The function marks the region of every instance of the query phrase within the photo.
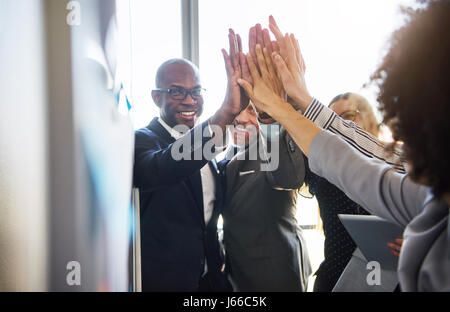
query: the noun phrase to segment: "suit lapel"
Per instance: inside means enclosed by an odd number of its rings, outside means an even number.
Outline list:
[[[200,219],[202,225],[205,226],[204,216],[203,201],[203,196],[201,174],[199,169],[198,171],[183,182],[183,183],[188,190],[192,196],[192,200],[195,207],[193,207],[195,211],[198,215]],[[158,120],[158,118],[154,118],[151,122],[147,128],[157,134],[161,139],[161,140],[167,144],[167,146],[175,142],[176,141],[166,129],[162,126]]]
[[[185,180],[185,184],[191,193],[196,206],[196,210],[200,216],[202,225],[205,226],[204,213],[203,188],[202,184],[203,182],[201,176],[201,170],[198,170],[196,173]],[[165,142],[169,145],[176,141],[164,127],[159,123],[158,118],[154,118],[148,126],[147,128],[155,133]],[[212,171],[214,177],[214,181],[216,190],[216,202],[220,203],[223,199],[222,189],[220,177],[220,172],[217,163],[215,159],[214,159],[208,163]],[[212,220],[215,216],[215,215],[220,213],[220,209],[216,209],[216,205],[215,204]]]
[[[171,144],[176,141],[175,140],[166,129],[162,126],[158,120],[157,116],[156,118],[153,119],[147,127],[147,129],[148,129],[155,133],[164,141],[169,144]]]
[[[226,173],[227,193],[229,194],[233,192],[234,192],[234,186],[235,186],[237,182],[237,178],[239,170],[239,166],[241,162],[239,161],[235,158],[233,158],[228,164],[226,168]]]
[[[227,171],[227,194],[235,194],[240,187],[244,184],[244,182],[258,174],[260,170],[260,160],[253,160],[249,160],[249,148],[247,147],[244,151],[240,151],[228,164],[226,169]],[[239,160],[237,156],[241,153],[245,153],[245,156],[240,155],[243,160]],[[257,158],[259,159],[259,154]]]

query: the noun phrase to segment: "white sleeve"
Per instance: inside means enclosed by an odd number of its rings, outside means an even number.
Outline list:
[[[321,103],[316,99],[313,100],[304,113],[304,116],[315,123],[316,125],[337,135],[364,155],[370,158],[378,159],[390,165],[398,172],[405,173],[405,164],[401,157],[401,151],[396,150],[392,153],[386,152],[384,143],[371,134],[366,131],[354,122],[344,120],[332,110]]]

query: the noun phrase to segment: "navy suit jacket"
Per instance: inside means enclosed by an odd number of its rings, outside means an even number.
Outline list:
[[[226,280],[221,271],[224,262],[217,234],[217,222],[223,200],[223,193],[221,189],[220,174],[215,161],[209,162],[216,179],[216,201],[211,220],[205,225],[204,217],[202,188],[200,174],[200,169],[208,164],[208,160],[174,160],[171,154],[171,148],[175,141],[163,126],[155,118],[147,128],[140,129],[136,132],[134,178],[134,185],[140,189],[141,223],[142,281],[143,291],[197,291],[199,287],[199,281],[204,271],[206,257],[209,276],[214,290],[221,291],[228,290]],[[194,130],[207,130],[207,121],[193,129],[176,142],[191,142],[186,146],[190,146],[192,159],[196,149],[202,148],[211,138],[202,138],[201,144],[193,144]]]

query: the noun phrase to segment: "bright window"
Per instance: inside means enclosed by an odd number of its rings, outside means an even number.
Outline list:
[[[295,34],[300,43],[307,67],[306,78],[310,94],[326,104],[337,94],[348,92],[356,92],[364,96],[376,107],[376,91],[372,88],[363,89],[363,86],[380,63],[388,45],[389,36],[403,21],[400,17],[399,4],[411,4],[413,0],[260,0],[256,1],[240,0],[199,0],[199,39],[200,69],[202,84],[206,89],[204,113],[201,120],[208,118],[219,108],[223,101],[226,89],[226,75],[221,50],[228,47],[228,29],[233,28],[243,39],[245,52],[248,51],[248,29],[257,23],[268,28],[268,15],[273,15],[277,20],[281,29]],[[156,70],[161,63],[169,58],[182,57],[181,0],[156,1],[144,0],[117,0],[120,32],[123,44],[121,48],[122,62],[122,70],[125,83],[124,87],[133,104],[134,124],[136,129],[146,126],[152,118],[158,115],[158,110],[151,99],[151,90],[154,86]],[[300,224],[306,226],[319,225],[317,201],[299,197],[297,218]],[[306,231],[312,263],[315,271],[323,258],[323,235],[318,231]]]
[[[220,50],[228,47],[227,34],[230,26],[243,37],[245,50],[247,50],[248,29],[258,22],[267,27],[269,14],[274,15],[282,30],[294,33],[299,39],[307,66],[307,81],[311,94],[326,104],[336,95],[348,91],[358,92],[367,97],[376,106],[375,90],[362,88],[382,58],[389,35],[402,21],[399,17],[399,4],[409,4],[413,0],[305,0],[301,1],[285,0],[263,0],[253,1],[231,0],[199,0],[199,34],[200,68],[202,83],[207,90],[205,97],[205,109],[202,120],[211,116],[220,106],[225,95],[226,79],[222,56]],[[125,79],[125,88],[133,104],[133,116],[135,128],[145,127],[153,117],[158,115],[158,111],[151,98],[151,93],[157,68],[165,60],[175,57],[182,57],[181,0],[156,1],[140,0],[117,0],[119,27],[123,43],[121,50],[126,66],[122,66]]]
[[[151,90],[155,88],[155,77],[157,69],[165,60],[182,57],[181,10],[181,0],[150,1],[146,0],[117,0],[118,21],[121,40],[122,67],[124,80],[124,87],[133,105],[133,121],[135,129],[147,126],[151,119],[160,114],[151,97]]]
[[[199,0],[200,30],[200,66],[203,83],[207,89],[205,115],[211,115],[223,101],[226,85],[226,79],[222,56],[220,51],[221,47],[228,49],[228,28],[232,28],[243,37],[245,51],[248,51],[248,29],[257,23],[261,23],[263,27],[268,28],[268,17],[271,13],[276,19],[282,31],[294,33],[299,40],[307,67],[307,81],[310,93],[326,104],[336,95],[348,91],[357,92],[367,97],[372,104],[376,104],[376,98],[374,89],[362,89],[363,84],[367,82],[381,60],[390,34],[401,24],[402,20],[399,15],[399,4],[409,3],[409,0],[305,0],[301,1],[285,0],[263,0],[253,1],[231,0],[224,1],[214,0]]]
[[[226,76],[221,48],[228,49],[228,29],[233,28],[243,39],[244,51],[248,52],[248,29],[258,23],[268,29],[268,15],[274,15],[282,31],[294,33],[299,40],[307,68],[306,79],[310,93],[325,104],[329,103],[335,95],[347,92],[355,92],[364,96],[376,107],[376,90],[372,88],[363,89],[363,85],[369,81],[370,76],[380,63],[385,52],[390,35],[403,21],[400,15],[399,5],[412,2],[408,0],[306,0],[299,1],[289,0],[260,0],[256,1],[234,0],[221,1],[217,0],[199,0],[200,68],[203,84],[208,91],[205,97],[205,109],[204,118],[209,117],[218,109],[224,98],[226,87]],[[317,201],[299,196],[296,216],[300,225],[307,229],[312,226],[321,227]],[[314,272],[323,260],[323,232],[316,230],[305,230],[304,234],[307,241]],[[313,276],[310,281],[310,291],[313,284]]]

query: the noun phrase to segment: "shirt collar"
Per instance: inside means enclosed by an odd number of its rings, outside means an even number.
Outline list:
[[[169,133],[172,137],[176,140],[180,139],[183,135],[183,134],[175,130],[171,127],[160,117],[158,117],[158,121]]]

